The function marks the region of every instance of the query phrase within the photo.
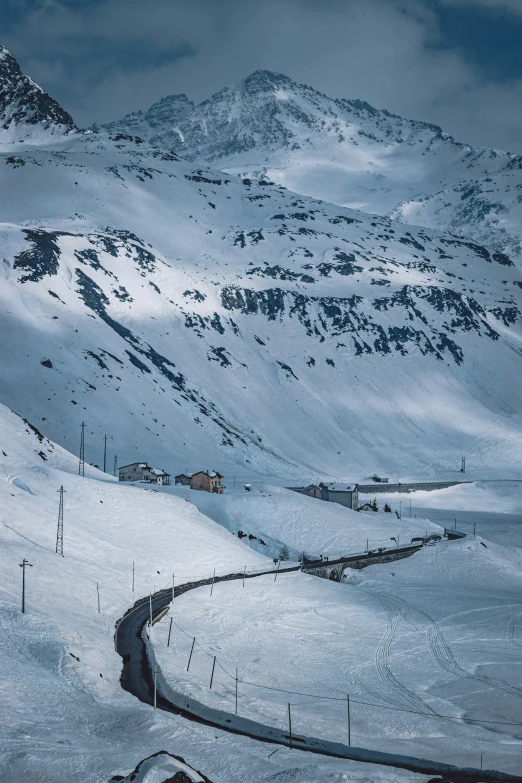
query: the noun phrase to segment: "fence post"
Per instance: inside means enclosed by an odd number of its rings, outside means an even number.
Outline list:
[[[290,749],[294,748],[293,747],[292,740],[292,734],[291,713],[291,706],[289,702],[288,704],[288,709],[289,729],[289,739]]]
[[[348,746],[351,746],[351,725],[350,704],[350,698],[348,694],[347,697],[347,716],[348,738]]]
[[[156,710],[157,700],[157,669],[155,666],[154,673],[154,710]]]
[[[214,583],[215,573],[215,569],[214,569],[212,577],[211,587],[210,596],[212,596]]]
[[[238,712],[238,669],[236,668],[235,689],[235,713],[237,716]]]
[[[170,621],[170,623],[168,637],[168,641],[167,646],[171,646],[170,645],[171,632],[173,619],[171,616]]]
[[[189,671],[189,669],[193,652],[194,647],[196,638],[195,636],[193,639],[190,653],[187,667],[187,671]]]
[[[216,661],[216,656],[214,656],[212,670],[209,689],[212,689],[213,680],[215,667]]]
[[[279,570],[280,565],[280,561],[278,561],[277,569],[275,575],[274,582],[276,581]]]

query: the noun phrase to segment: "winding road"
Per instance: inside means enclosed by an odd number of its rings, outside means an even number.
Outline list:
[[[166,681],[155,663],[152,647],[146,644],[143,630],[149,618],[149,596],[137,602],[116,624],[115,645],[124,662],[120,681],[122,688],[152,707],[154,700],[153,670],[155,666],[157,687],[156,703],[158,708],[197,722],[265,742],[281,744],[296,749],[335,757],[388,766],[439,777],[452,783],[522,783],[522,777],[494,771],[463,768],[418,758],[373,751],[311,737],[293,736],[283,730],[210,707],[173,690]],[[167,589],[152,595],[153,617],[169,606],[172,599],[172,589]],[[176,596],[210,583],[210,578],[177,586],[174,592]],[[216,582],[244,579],[243,572],[214,577]],[[265,571],[260,573],[246,574],[246,578],[254,578],[275,571]],[[279,568],[279,573],[298,571],[299,567]]]

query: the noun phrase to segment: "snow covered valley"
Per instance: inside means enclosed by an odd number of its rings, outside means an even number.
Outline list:
[[[80,131],[66,111],[21,71],[13,57],[0,45],[0,693],[0,780],[9,783],[108,783],[109,779],[141,783],[273,783],[427,783],[426,774],[289,750],[153,708],[121,688],[122,660],[115,650],[115,625],[135,602],[170,586],[231,573],[270,571],[283,552],[295,566],[298,556],[334,558],[441,534],[456,516],[467,538],[427,545],[406,559],[348,571],[340,584],[297,571],[205,586],[177,597],[167,615],[152,628],[152,646],[166,683],[211,707],[234,713],[236,666],[240,715],[284,730],[290,701],[295,732],[346,743],[346,697],[350,694],[353,746],[472,767],[484,766],[520,776],[522,749],[522,523],[521,279],[516,232],[463,236],[371,214],[289,191],[304,179],[267,177],[267,169],[225,175],[131,133]],[[368,482],[372,473],[421,480],[458,480],[461,457],[467,458],[469,483],[434,492],[377,496],[380,512],[359,512],[292,492],[286,487],[319,481]],[[112,469],[144,458],[172,474],[212,468],[224,474],[224,495],[117,480]],[[431,127],[403,122],[400,128],[416,132],[414,148],[423,156],[425,131],[448,163],[454,151],[486,177],[496,156],[471,156]],[[57,551],[59,488],[64,487],[63,557]],[[78,455],[81,422],[85,422],[85,477],[79,474]],[[367,106],[354,102],[341,111],[373,117]],[[500,183],[512,156],[499,155]],[[212,689],[208,687],[214,655],[218,661]],[[107,439],[107,472],[102,471],[104,435]],[[188,671],[187,664],[194,635],[198,642]],[[397,219],[423,212],[403,209]],[[21,614],[23,574],[26,611]]]
[[[3,721],[0,772],[4,780],[106,781],[114,774],[129,774],[139,761],[163,749],[181,758],[214,781],[268,781],[290,773],[298,780],[425,781],[425,777],[399,770],[318,757],[268,746],[162,712],[141,703],[120,689],[121,660],[114,650],[114,624],[135,599],[176,583],[249,568],[272,568],[272,558],[263,557],[173,491],[121,484],[91,467],[79,478],[76,458],[37,433],[19,417],[1,407],[2,627],[1,641]],[[175,687],[210,705],[234,712],[234,683],[220,667],[233,674],[237,665],[242,680],[310,695],[290,695],[240,684],[239,713],[284,728],[287,704],[291,700],[296,732],[345,741],[345,695],[352,696],[353,744],[476,767],[483,752],[487,767],[517,774],[520,766],[520,729],[520,686],[522,550],[470,538],[431,545],[405,560],[349,573],[342,585],[300,573],[263,576],[241,582],[221,583],[177,597],[169,614],[152,628],[152,643],[166,679]],[[316,501],[282,489],[277,541],[313,550],[322,529]],[[324,551],[357,545],[369,527],[366,515],[324,504]],[[275,489],[250,498],[250,517],[259,533],[278,506],[265,507]],[[429,524],[424,520],[388,520],[392,515],[374,514],[382,535],[384,524],[409,536]],[[55,554],[58,488],[65,486],[64,557]],[[22,558],[32,563],[26,575],[26,614],[20,614]],[[245,507],[239,491],[228,500],[229,518]],[[290,509],[297,503],[304,524],[298,541]],[[213,654],[220,661],[212,691],[208,688]],[[142,766],[173,769],[171,762],[160,757]],[[186,667],[193,635],[199,641],[188,674]],[[344,513],[347,532],[343,539],[340,521]],[[335,532],[337,544],[327,549],[327,542]],[[175,624],[167,647],[170,616]]]

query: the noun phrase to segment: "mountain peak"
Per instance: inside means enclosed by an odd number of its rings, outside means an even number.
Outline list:
[[[245,88],[248,93],[252,95],[263,92],[269,91],[284,86],[288,86],[296,84],[290,78],[283,74],[267,70],[256,70],[247,77],[244,81]]]
[[[6,141],[21,141],[34,137],[41,130],[62,133],[77,129],[71,116],[46,92],[31,79],[23,73],[16,59],[4,46],[0,45],[0,139]]]

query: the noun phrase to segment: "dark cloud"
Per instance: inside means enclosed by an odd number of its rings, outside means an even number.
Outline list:
[[[196,101],[260,68],[278,71],[333,96],[359,98],[408,117],[435,122],[461,140],[520,151],[522,116],[522,81],[519,77],[519,51],[511,51],[514,26],[522,22],[522,4],[517,0],[146,0],[6,0],[8,9],[4,17],[4,41],[28,72],[54,95],[80,124],[116,119],[131,109],[144,108],[166,94],[184,92]],[[496,37],[502,35],[502,50],[495,59],[495,46],[484,38],[489,16],[494,16]]]

